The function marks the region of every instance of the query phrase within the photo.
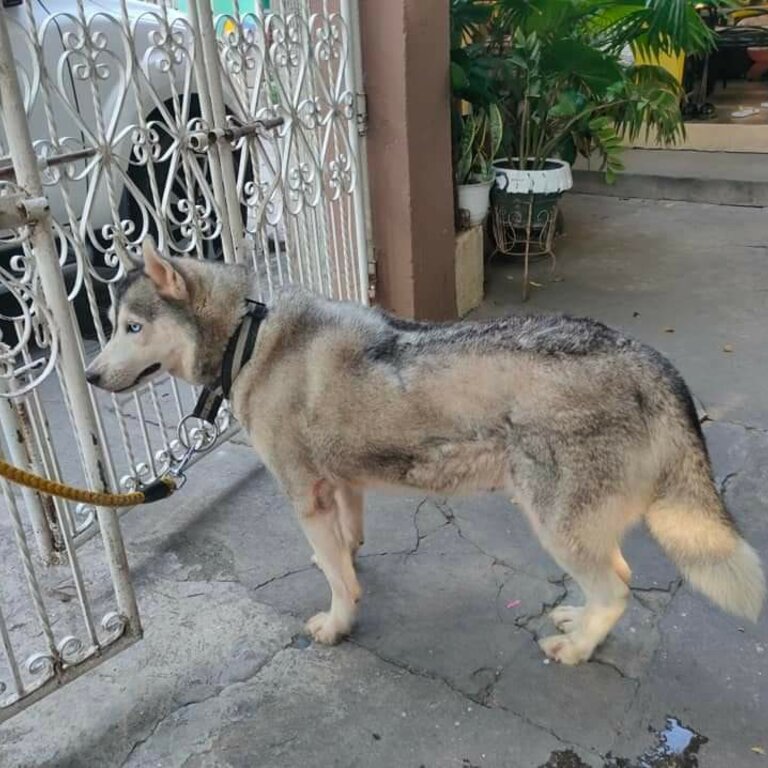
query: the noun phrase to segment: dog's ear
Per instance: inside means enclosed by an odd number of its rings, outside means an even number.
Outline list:
[[[162,256],[158,251],[153,239],[149,236],[144,239],[142,247],[144,267],[144,272],[152,281],[162,297],[179,301],[185,301],[189,295],[186,283],[179,271],[174,268],[170,261]]]

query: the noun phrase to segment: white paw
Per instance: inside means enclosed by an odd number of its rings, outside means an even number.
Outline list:
[[[310,559],[311,564],[318,567],[319,568],[318,562],[316,554],[313,554]]]
[[[349,632],[349,627],[343,626],[328,612],[320,612],[308,620],[306,627],[316,642],[327,645],[333,645],[339,642],[340,639]]]
[[[576,630],[581,620],[583,614],[584,608],[579,606],[571,606],[564,605],[554,608],[549,615],[556,628],[562,632],[569,633]]]
[[[537,642],[547,657],[559,663],[570,665],[575,665],[588,660],[591,655],[593,648],[589,648],[574,641],[573,635],[569,634],[562,634],[543,638]]]

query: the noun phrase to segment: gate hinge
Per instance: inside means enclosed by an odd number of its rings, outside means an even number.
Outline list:
[[[356,93],[356,118],[358,133],[359,136],[366,136],[368,129],[368,119],[367,94],[361,91]]]
[[[368,298],[371,305],[375,302],[377,295],[378,261],[375,252],[375,248],[371,246],[368,262]]]
[[[49,206],[47,198],[43,197],[28,197],[22,194],[0,196],[0,230],[16,229],[23,226],[37,222],[48,214]]]

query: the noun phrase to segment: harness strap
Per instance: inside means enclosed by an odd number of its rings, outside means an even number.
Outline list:
[[[250,359],[253,352],[260,327],[268,313],[267,305],[246,298],[247,306],[246,313],[234,333],[229,340],[222,361],[220,376],[215,384],[203,389],[193,411],[193,416],[213,424],[224,399],[229,398],[232,386],[237,376]]]

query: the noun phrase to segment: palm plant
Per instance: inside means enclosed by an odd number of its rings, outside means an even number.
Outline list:
[[[621,53],[628,48],[648,59],[663,53],[702,53],[713,44],[712,33],[701,20],[689,0],[459,0],[451,0],[455,21],[453,29],[451,75],[454,96],[483,104],[495,101],[501,106],[504,122],[504,146],[508,167],[541,170],[551,156],[572,162],[578,154],[599,156],[609,182],[622,167],[620,156],[624,136],[634,140],[642,131],[662,143],[674,143],[685,134],[679,105],[682,95],[678,82],[661,66],[622,63]]]

